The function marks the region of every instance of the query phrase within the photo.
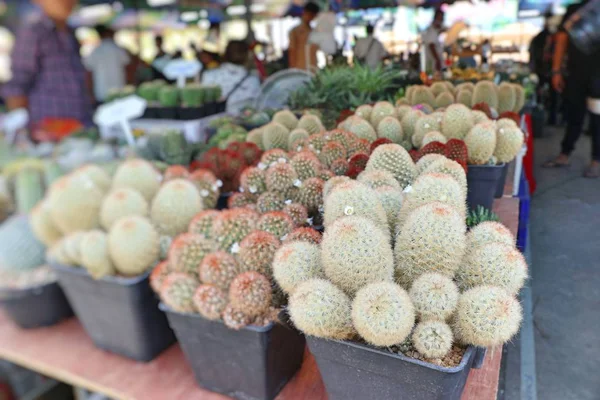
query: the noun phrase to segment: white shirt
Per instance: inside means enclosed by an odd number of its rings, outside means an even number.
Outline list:
[[[371,35],[364,38],[360,38],[357,42],[354,49],[354,55],[356,59],[361,60],[366,60],[364,61],[370,68],[375,69],[380,65],[382,60],[386,57],[387,53],[385,49],[379,40],[378,40]]]
[[[422,39],[423,45],[426,49],[426,68],[428,69],[435,70],[435,58],[434,54],[430,51],[430,45],[433,44],[440,61],[442,62],[442,68],[443,66],[443,50],[441,42],[439,38],[441,31],[432,25],[422,33]]]
[[[236,113],[240,112],[242,108],[249,105],[259,94],[261,87],[259,78],[253,74],[248,75],[247,69],[239,65],[229,63],[225,63],[215,69],[205,71],[202,76],[202,84],[207,85],[220,85],[223,97],[227,97],[237,84],[243,80],[242,84],[229,96],[227,103],[227,113]]]
[[[98,101],[104,101],[111,90],[123,88],[126,84],[126,66],[130,63],[130,58],[127,52],[123,49],[116,45],[112,39],[103,39],[100,43],[84,61],[86,69],[92,72],[94,84],[94,95]]]

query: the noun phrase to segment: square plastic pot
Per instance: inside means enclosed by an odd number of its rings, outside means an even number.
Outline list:
[[[309,337],[307,339],[309,348],[316,360],[325,385],[329,400],[362,400],[366,399],[389,400],[405,399],[418,400],[459,400],[471,368],[480,368],[485,354],[485,349],[469,347],[466,351],[460,364],[455,367],[442,367],[404,356],[357,343]]]
[[[508,171],[509,165],[510,164],[506,163],[502,171],[500,178],[499,178],[495,194],[495,198],[502,198],[504,194],[504,190],[506,182]]]
[[[302,364],[305,340],[301,334],[280,324],[272,323],[264,327],[249,326],[238,331],[229,328],[219,321],[210,321],[199,315],[176,313],[161,303],[160,308],[165,312],[196,378],[197,383],[204,388],[238,399],[249,400],[272,400],[293,376]]]
[[[204,106],[199,107],[182,107],[178,108],[177,112],[179,120],[194,120],[203,118],[206,116]]]
[[[159,109],[160,108],[156,107],[149,106],[148,108],[147,106],[141,118],[144,119],[155,119],[159,118]]]
[[[157,117],[160,119],[174,120],[178,118],[178,107],[160,107],[156,109]]]
[[[467,202],[469,209],[474,210],[478,206],[482,206],[488,209],[492,209],[493,204],[498,185],[498,182],[501,178],[505,164],[497,165],[469,165],[467,175],[468,192],[467,195]]]
[[[52,282],[46,284],[24,289],[6,289],[0,290],[0,303],[10,318],[20,327],[24,329],[31,329],[55,325],[63,320],[73,316],[73,312],[62,290],[57,282]]]
[[[59,282],[82,325],[97,347],[137,361],[146,362],[151,360],[175,342],[175,336],[170,328],[165,314],[158,309],[158,300],[149,286],[148,273],[133,278],[107,277],[95,281],[84,269],[56,265],[51,265],[57,272]]]

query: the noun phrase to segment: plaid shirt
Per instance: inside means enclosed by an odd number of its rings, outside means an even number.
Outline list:
[[[44,16],[39,21],[24,27],[17,33],[12,54],[12,80],[3,87],[2,95],[6,98],[11,97],[24,96],[28,97],[30,118],[30,122],[35,123],[45,118],[69,118],[76,119],[86,124],[91,122],[91,100],[86,88],[85,75],[85,70],[79,54],[79,45],[72,31],[59,31],[51,20]]]

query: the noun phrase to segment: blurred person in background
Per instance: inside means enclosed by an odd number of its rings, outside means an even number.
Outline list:
[[[16,35],[12,55],[12,79],[4,87],[2,93],[9,109],[27,108],[29,112],[30,123],[35,123],[47,118],[75,119],[85,124],[91,123],[92,110],[90,89],[86,84],[86,72],[79,53],[79,45],[73,31],[67,24],[67,20],[77,2],[76,0],[35,0],[42,10],[42,15],[38,20],[21,28]]]
[[[541,32],[532,39],[530,44],[529,51],[530,58],[529,62],[531,71],[537,75],[539,79],[536,91],[539,101],[545,103],[549,113],[548,124],[555,125],[557,118],[557,112],[558,94],[551,84],[552,72],[552,59],[554,51],[554,46],[556,27],[550,23],[552,15],[547,13],[545,17],[544,27]]]
[[[91,75],[96,101],[100,103],[105,101],[110,91],[122,89],[127,83],[127,68],[131,61],[131,59],[127,51],[117,45],[114,40],[114,31],[106,26],[99,26],[96,29],[101,39],[100,43],[84,61],[85,66]]]
[[[252,73],[248,68],[249,46],[245,41],[235,40],[228,43],[224,57],[224,61],[218,68],[206,71],[202,74],[202,84],[209,85],[219,85],[222,90],[222,95],[227,101],[227,113],[238,113],[246,106],[250,105],[253,100],[257,97],[260,91],[260,82],[257,76]]]
[[[289,41],[288,58],[289,68],[293,68],[311,70],[317,68],[317,47],[314,43],[309,45],[308,40],[312,29],[310,25],[319,13],[320,8],[316,3],[308,2],[305,6],[302,13],[300,25],[290,31],[289,36]]]
[[[388,54],[381,42],[376,38],[374,36],[374,26],[369,24],[366,28],[367,36],[357,40],[354,50],[354,55],[358,62],[368,65],[372,69],[376,69],[388,55]]]
[[[587,97],[600,98],[600,51],[590,54],[584,53],[572,43],[565,28],[570,24],[569,20],[579,9],[587,4],[589,0],[570,5],[567,9],[556,37],[556,43],[552,63],[552,84],[555,90],[563,94],[563,99],[565,106],[567,125],[559,156],[544,164],[544,168],[565,167],[570,165],[570,156],[582,132],[586,115],[590,116],[591,149],[592,157],[591,162],[584,172],[584,177],[593,178],[600,178],[600,115],[589,112],[587,106]]]
[[[433,73],[441,73],[444,66],[444,61],[443,48],[440,39],[440,35],[443,31],[444,15],[443,11],[441,9],[437,9],[434,14],[434,18],[431,25],[423,32],[421,37],[426,53],[426,71],[433,71]]]

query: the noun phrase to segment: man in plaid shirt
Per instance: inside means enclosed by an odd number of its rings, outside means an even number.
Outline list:
[[[31,123],[39,122],[45,118],[56,118],[75,119],[85,124],[90,123],[92,110],[90,93],[86,83],[86,73],[79,54],[79,45],[72,30],[67,25],[67,20],[77,0],[37,0],[44,13],[38,21],[21,29],[16,36],[12,57],[12,80],[5,85],[2,92],[9,109],[28,108]]]

